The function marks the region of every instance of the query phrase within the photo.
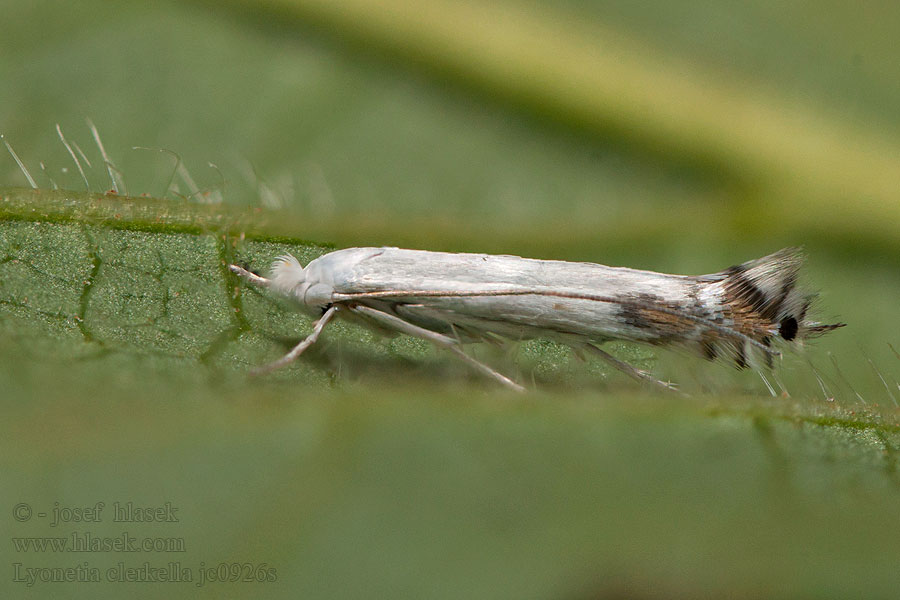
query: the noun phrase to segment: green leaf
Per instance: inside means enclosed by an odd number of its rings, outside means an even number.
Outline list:
[[[118,596],[125,589],[193,598],[209,565],[237,563],[276,569],[274,583],[204,583],[205,594],[281,597],[536,597],[609,594],[651,585],[655,594],[734,593],[887,594],[897,582],[894,564],[897,535],[899,429],[894,418],[806,401],[728,396],[645,396],[616,385],[601,394],[606,372],[592,372],[593,385],[550,345],[529,345],[523,368],[534,369],[547,392],[516,396],[473,377],[421,344],[381,343],[354,326],[334,328],[324,348],[270,378],[247,379],[248,368],[277,356],[310,327],[307,319],[237,282],[224,265],[234,259],[261,268],[274,255],[292,251],[305,263],[328,248],[240,232],[241,211],[148,199],[10,190],[4,193],[0,238],[0,380],[4,381],[7,430],[2,439],[3,504],[11,509],[23,503],[49,516],[12,521],[8,529],[18,541],[35,536],[117,538],[125,535],[185,551],[135,554],[14,551],[9,556],[11,593],[37,596],[64,588],[73,597]],[[115,503],[176,508],[177,523],[115,522]],[[175,570],[183,583],[109,583],[121,568]],[[55,508],[64,517],[104,502],[99,522],[53,522]],[[31,582],[79,566],[72,578],[99,576],[102,582]]]
[[[0,127],[41,189],[0,188],[0,504],[6,513],[1,597],[491,598],[732,596],[893,597],[898,586],[898,376],[900,340],[897,216],[898,78],[894,5],[866,11],[836,4],[815,10],[759,0],[726,7],[702,2],[546,2],[282,2],[203,4],[77,2],[1,3],[7,27],[0,42]],[[384,340],[352,324],[336,323],[301,361],[268,377],[249,378],[248,369],[278,357],[309,331],[309,319],[236,280],[225,267],[231,260],[264,270],[275,255],[291,251],[304,262],[332,248],[387,244],[439,250],[512,253],[687,273],[710,272],[791,244],[807,246],[810,288],[822,291],[818,313],[850,324],[799,354],[787,354],[775,373],[791,396],[770,397],[759,377],[656,350],[614,344],[611,351],[692,391],[690,399],[651,394],[595,362],[581,363],[552,342],[528,342],[512,356],[477,347],[471,351],[536,390],[521,398],[498,389],[446,355],[407,337]],[[146,552],[56,552],[20,546],[29,536],[86,537],[152,537],[162,548]],[[178,522],[116,522],[114,503],[175,509]],[[131,197],[103,194],[113,183],[83,123],[92,117]],[[169,568],[193,581],[112,583],[109,569]],[[276,582],[208,581],[233,565],[275,570]],[[77,167],[55,133],[56,122],[75,148],[92,192],[52,191],[85,189]],[[12,157],[0,161],[0,186],[26,182]],[[77,568],[97,569],[101,582],[53,581]],[[101,501],[100,520],[83,519]]]

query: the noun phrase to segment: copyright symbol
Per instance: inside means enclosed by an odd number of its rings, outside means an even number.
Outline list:
[[[18,521],[23,522],[30,520],[32,514],[32,510],[29,504],[25,503],[20,503],[15,505],[13,509],[13,514],[14,518]]]

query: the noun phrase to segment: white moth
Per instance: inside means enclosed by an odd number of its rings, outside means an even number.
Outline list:
[[[304,269],[294,256],[281,256],[272,264],[270,278],[261,277],[233,264],[230,269],[250,282],[286,297],[310,314],[319,317],[312,333],[282,358],[255,371],[267,372],[292,362],[317,339],[332,318],[339,315],[359,321],[379,331],[398,332],[422,338],[446,348],[483,373],[509,387],[521,391],[522,386],[463,352],[459,346],[468,342],[549,338],[572,347],[577,352],[588,350],[635,379],[673,388],[603,351],[596,345],[614,339],[657,345],[678,345],[709,359],[727,358],[740,368],[747,367],[750,354],[763,357],[768,365],[780,353],[771,346],[774,339],[792,342],[829,331],[844,324],[825,325],[806,320],[806,312],[814,296],[802,293],[795,284],[804,258],[798,249],[788,249],[711,275],[681,276],[580,262],[529,259],[516,256],[432,252],[385,247],[381,248],[350,248],[329,253],[310,262]]]

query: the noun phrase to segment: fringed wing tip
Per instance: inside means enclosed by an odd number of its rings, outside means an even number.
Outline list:
[[[818,337],[836,329],[846,326],[848,324],[841,322],[830,324],[822,324],[810,322],[806,324],[806,333],[805,337],[808,338]]]
[[[775,338],[790,342],[798,342],[808,338],[817,337],[845,325],[844,323],[824,324],[807,320],[807,313],[817,295],[806,293],[797,284],[805,258],[805,252],[800,247],[789,247],[764,257],[743,263],[704,279],[721,286],[725,304],[728,308],[736,329],[768,347]],[[742,343],[741,347],[732,347],[726,354],[734,358],[736,366],[740,368],[747,366],[747,353]],[[708,356],[715,353],[704,347],[703,352]],[[766,363],[771,362],[771,356],[766,356]]]

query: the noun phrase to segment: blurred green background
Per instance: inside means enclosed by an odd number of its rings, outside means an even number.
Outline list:
[[[4,530],[3,597],[439,597],[542,598],[729,596],[892,597],[899,584],[900,354],[900,52],[896,45],[900,8],[896,3],[621,2],[277,0],[258,2],[48,2],[0,2],[7,28],[0,40],[0,129],[42,189],[34,193],[12,156],[0,154],[0,377]],[[668,353],[613,344],[615,354],[683,383],[689,400],[651,394],[594,362],[581,363],[553,343],[525,343],[516,354],[475,352],[539,391],[523,399],[501,392],[440,353],[404,337],[386,341],[348,325],[335,326],[328,341],[290,369],[258,381],[244,376],[251,366],[275,357],[308,330],[308,320],[253,292],[242,292],[221,265],[239,259],[259,269],[286,250],[307,261],[332,246],[388,245],[580,260],[690,274],[712,272],[788,245],[803,245],[809,255],[808,286],[821,292],[818,314],[850,325],[785,359],[778,376],[788,393],[772,398],[758,376]],[[22,550],[26,537],[83,534],[183,539],[184,552],[82,553]],[[106,576],[120,562],[126,567],[181,565],[195,580],[181,583],[27,583],[26,570],[86,565]],[[86,156],[89,188],[100,194],[112,187],[85,119],[92,119],[131,196],[150,195],[144,201],[90,195],[54,126]],[[197,584],[201,563],[275,567],[278,581]],[[101,523],[16,520],[19,503],[44,511],[106,503]],[[113,523],[115,502],[180,507],[178,523]]]

